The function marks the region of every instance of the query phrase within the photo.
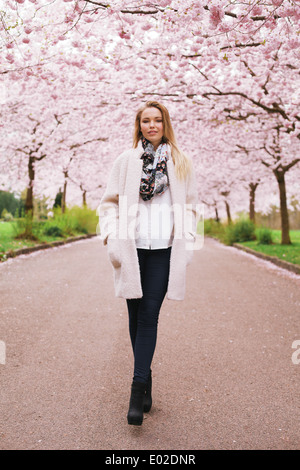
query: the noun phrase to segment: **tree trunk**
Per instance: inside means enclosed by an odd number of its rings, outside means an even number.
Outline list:
[[[61,203],[62,214],[66,213],[65,212],[66,206],[66,193],[67,185],[68,171],[64,171],[65,180],[64,181],[63,193]]]
[[[218,224],[220,222],[220,218],[219,218],[217,206],[215,206],[215,219]]]
[[[273,171],[276,178],[279,186],[280,200],[280,204],[281,226],[281,244],[291,244],[289,232],[289,218],[287,206],[286,193],[285,177],[285,173],[282,169],[278,169]]]
[[[25,206],[25,213],[29,215],[30,211],[33,217],[33,186],[35,175],[34,165],[35,161],[35,157],[31,156],[29,157],[28,166],[28,172],[29,180],[27,188]]]
[[[251,183],[249,184],[250,192],[249,213],[249,217],[251,221],[255,224],[255,194],[258,184],[259,183]]]
[[[227,201],[225,200],[226,211],[227,215],[228,224],[230,225],[232,222],[232,220],[230,211],[230,207]]]
[[[86,190],[83,190],[83,207],[86,207],[87,206],[86,199]]]

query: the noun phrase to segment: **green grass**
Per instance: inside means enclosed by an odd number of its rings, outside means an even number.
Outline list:
[[[281,230],[271,230],[273,243],[269,245],[259,244],[257,240],[246,241],[242,242],[238,241],[239,244],[248,247],[253,250],[267,255],[276,257],[285,261],[298,265],[300,265],[300,230],[290,230],[291,245],[281,245]],[[216,238],[222,242],[228,244],[228,227],[224,224],[218,223],[213,220],[205,220],[205,235]],[[257,235],[260,229],[256,227],[255,234]]]
[[[0,222],[0,260],[5,258],[5,253],[17,250],[21,248],[34,246],[38,244],[49,243],[56,241],[91,233],[95,233],[98,220],[96,212],[87,208],[73,207],[67,211],[67,213],[62,215],[59,210],[55,211],[54,218],[39,222],[34,222],[33,226],[33,230],[36,240],[19,238],[16,236],[24,231],[24,219],[15,220],[11,222]],[[61,236],[47,235],[43,232],[48,228],[54,226],[60,228]]]
[[[4,223],[0,223],[0,258],[2,253],[3,255],[4,253],[26,247],[31,247],[37,245],[37,244],[48,243],[62,239],[62,237],[56,237],[40,236],[39,240],[35,241],[26,239],[18,239],[14,238],[15,232],[13,228],[13,222],[8,222]]]
[[[296,231],[294,230],[290,231],[290,236],[292,245],[281,245],[281,230],[272,230],[273,244],[269,245],[262,245],[255,241],[251,241],[240,243],[242,245],[250,248],[254,250],[265,254],[270,256],[274,256],[288,262],[295,264],[300,265],[300,231]]]

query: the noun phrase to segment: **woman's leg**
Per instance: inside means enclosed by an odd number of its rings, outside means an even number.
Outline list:
[[[141,299],[126,299],[129,317],[129,330],[132,347],[134,354],[134,350],[137,328],[138,311],[140,305]],[[141,282],[143,281],[144,275],[144,269],[146,258],[146,250],[138,250],[139,268],[140,268]]]
[[[169,269],[171,248],[166,249],[154,250],[139,250],[147,253],[142,253],[143,259],[141,274],[143,296],[140,300],[139,304],[135,303],[135,328],[131,327],[134,334],[134,381],[146,383],[148,379],[157,339],[157,328],[160,309],[167,291],[169,276]]]
[[[135,341],[136,337],[137,327],[137,319],[139,307],[141,299],[127,299],[127,305],[129,316],[129,328],[130,338],[132,346],[133,352],[134,352]]]

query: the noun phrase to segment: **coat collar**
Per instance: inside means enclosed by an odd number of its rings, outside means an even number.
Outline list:
[[[144,152],[143,145],[142,147],[142,143],[143,142],[139,141],[138,145],[134,150],[134,156],[138,159],[140,159]]]

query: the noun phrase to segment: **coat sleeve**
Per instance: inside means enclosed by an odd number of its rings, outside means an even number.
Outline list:
[[[186,181],[186,198],[185,217],[185,221],[184,230],[186,238],[190,238],[196,240],[197,229],[197,225],[200,218],[200,214],[198,200],[198,192],[196,176],[192,160],[190,160],[191,167],[191,171]]]
[[[100,237],[103,241],[105,246],[109,237],[116,238],[118,233],[119,217],[119,184],[120,174],[121,160],[121,156],[116,159],[109,175],[108,182],[106,188],[99,205],[98,210],[100,230]]]

